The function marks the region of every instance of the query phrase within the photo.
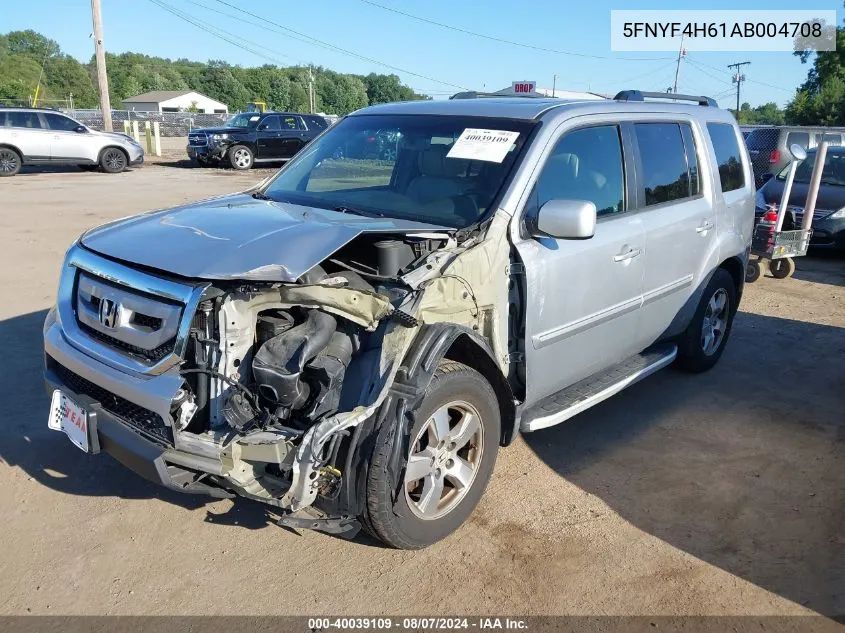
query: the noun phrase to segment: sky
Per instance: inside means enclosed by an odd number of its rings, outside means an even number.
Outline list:
[[[224,0],[102,0],[105,47],[112,53],[130,51],[171,58],[220,59],[246,67],[271,63],[286,65],[310,63],[341,72],[365,74],[372,72],[394,73],[418,91],[441,99],[461,89],[497,90],[519,80],[536,81],[539,87],[612,93],[622,89],[665,91],[675,81],[675,53],[615,53],[610,51],[610,12],[612,8],[664,9],[703,8],[700,2],[642,0],[635,5],[605,0],[431,0],[369,0],[403,12],[467,30],[536,47],[596,56],[588,57],[539,50],[483,39],[430,24],[374,6],[366,0]],[[735,88],[727,64],[747,60],[741,100],[754,106],[771,101],[783,106],[806,76],[809,67],[788,52],[735,53],[690,51],[680,65],[678,92],[715,96],[723,107],[735,107]],[[57,41],[65,52],[87,62],[92,54],[90,0],[0,0],[0,32],[31,28]],[[815,0],[808,6],[784,0],[749,0],[742,6],[734,0],[711,0],[708,9],[835,9],[842,24],[842,1]],[[223,29],[226,37],[251,51],[222,40],[160,7],[165,4],[209,28]],[[305,38],[316,38],[343,51],[315,44]],[[247,10],[262,20],[240,13],[237,8]],[[300,36],[279,27],[294,29]]]

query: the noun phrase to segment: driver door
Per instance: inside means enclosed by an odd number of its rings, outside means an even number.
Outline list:
[[[628,210],[630,193],[634,191],[631,160],[623,149],[622,130],[618,122],[598,120],[586,125],[567,126],[548,147],[524,211],[518,238],[514,235],[515,246],[525,268],[526,290],[525,368],[526,372],[526,406],[530,405],[620,361],[641,350],[640,323],[644,269],[645,235],[641,218]],[[560,239],[542,235],[530,228],[545,202],[555,199],[587,200],[596,204],[597,220],[594,236],[586,239]]]

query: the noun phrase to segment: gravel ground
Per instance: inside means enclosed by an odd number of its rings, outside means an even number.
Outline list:
[[[30,170],[0,183],[0,280],[5,296],[0,305],[0,339],[5,345],[0,392],[4,436],[0,447],[0,531],[8,540],[0,555],[0,613],[7,614],[590,614],[845,614],[845,300],[845,258],[802,258],[793,280],[765,278],[748,287],[726,353],[714,371],[694,377],[668,369],[561,426],[525,436],[500,455],[490,487],[468,524],[447,540],[421,552],[388,551],[362,536],[352,543],[312,532],[298,534],[276,527],[264,506],[246,501],[214,501],[172,493],[140,479],[106,456],[86,456],[46,426],[48,402],[41,381],[41,323],[55,295],[59,266],[66,247],[84,229],[117,217],[240,189],[272,173],[193,169],[160,163],[114,176],[70,170]]]

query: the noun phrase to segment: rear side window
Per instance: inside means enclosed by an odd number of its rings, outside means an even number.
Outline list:
[[[319,130],[325,130],[328,126],[326,120],[320,117],[313,116],[307,118],[307,123],[309,128],[315,128]]]
[[[787,134],[786,145],[787,148],[794,144],[798,144],[805,149],[809,148],[809,133],[805,132],[791,132]]]
[[[778,135],[777,130],[769,128],[770,129],[758,129],[751,132],[745,139],[748,150],[761,150],[770,151],[776,148]]]
[[[290,116],[285,117],[281,117],[281,126],[283,130],[296,130],[301,128],[298,122],[296,117]]]
[[[599,215],[615,213],[624,210],[624,177],[622,152],[618,127],[614,125],[590,127],[570,132],[560,139],[546,162],[535,186],[536,201],[534,206],[538,209],[546,202],[553,199],[586,200],[594,203]]]
[[[841,145],[841,135],[839,134],[823,133],[825,134],[815,134],[815,141],[816,145],[820,145],[824,140],[830,145]]]
[[[40,120],[36,112],[20,112],[8,111],[6,123],[7,126],[16,127],[38,129],[42,128]]]
[[[45,113],[44,115],[51,130],[64,131],[73,131],[80,125],[68,117],[57,114],[51,113]]]
[[[745,186],[743,165],[739,147],[733,126],[729,124],[715,123],[708,123],[707,127],[715,152],[721,186],[723,192],[739,189]]]
[[[645,191],[645,205],[649,206],[687,198],[693,195],[691,186],[693,180],[687,160],[687,154],[680,123],[636,123],[634,127],[641,158]],[[694,167],[695,193],[699,193],[697,158]],[[695,157],[694,145],[690,156]]]

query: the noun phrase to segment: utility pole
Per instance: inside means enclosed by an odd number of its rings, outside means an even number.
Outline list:
[[[308,87],[309,97],[309,109],[311,114],[314,114],[316,108],[315,97],[313,87],[313,77],[312,68],[309,64],[309,83]]]
[[[557,74],[553,75],[553,82],[552,97],[554,97],[557,95],[555,94],[556,88],[556,75]]]
[[[685,56],[685,52],[683,46],[683,36],[682,34],[680,45],[676,66],[676,71],[675,75],[673,88],[672,92],[677,93],[678,91],[678,87],[679,71],[681,59]]]
[[[93,34],[95,42],[95,52],[98,83],[100,95],[100,103],[103,116],[104,130],[108,132],[113,131],[106,65],[105,52],[103,44],[102,21],[100,0],[91,0],[91,4],[93,25]]]
[[[736,110],[735,115],[738,123],[739,122],[740,104],[740,93],[741,83],[746,79],[744,74],[740,72],[742,66],[751,64],[750,60],[728,65],[727,67],[736,69],[735,73],[733,77],[733,82],[736,83]]]

